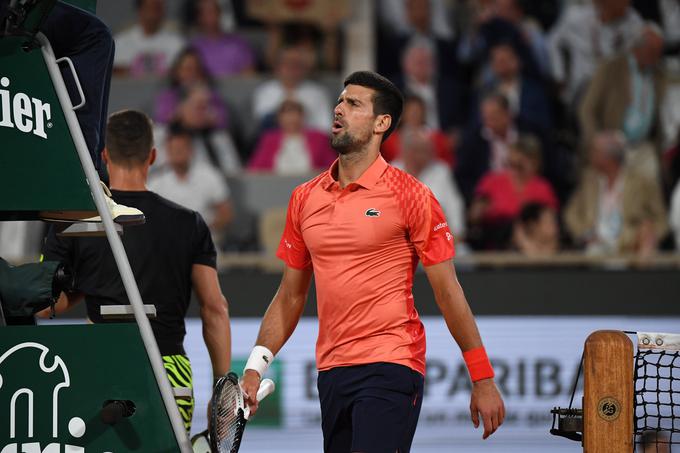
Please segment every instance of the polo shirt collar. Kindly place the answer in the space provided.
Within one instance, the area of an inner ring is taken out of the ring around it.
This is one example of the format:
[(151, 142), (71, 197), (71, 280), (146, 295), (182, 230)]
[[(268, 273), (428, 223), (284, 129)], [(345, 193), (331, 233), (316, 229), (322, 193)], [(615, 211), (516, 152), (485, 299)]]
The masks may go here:
[[(374, 161), (364, 172), (354, 184), (356, 184), (366, 189), (372, 189), (376, 184), (388, 166), (388, 165), (380, 153)], [(327, 172), (322, 185), (325, 190), (330, 190), (334, 183), (337, 183), (337, 179), (339, 159), (336, 159)]]

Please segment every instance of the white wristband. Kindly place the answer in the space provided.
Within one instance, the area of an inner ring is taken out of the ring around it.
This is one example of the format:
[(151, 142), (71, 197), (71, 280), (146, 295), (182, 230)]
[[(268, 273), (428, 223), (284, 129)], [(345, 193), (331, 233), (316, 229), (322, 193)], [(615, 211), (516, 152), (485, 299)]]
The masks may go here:
[(261, 379), (270, 365), (273, 361), (274, 355), (269, 349), (263, 346), (257, 345), (253, 349), (251, 353), (244, 369), (244, 372), (249, 369), (258, 372)]

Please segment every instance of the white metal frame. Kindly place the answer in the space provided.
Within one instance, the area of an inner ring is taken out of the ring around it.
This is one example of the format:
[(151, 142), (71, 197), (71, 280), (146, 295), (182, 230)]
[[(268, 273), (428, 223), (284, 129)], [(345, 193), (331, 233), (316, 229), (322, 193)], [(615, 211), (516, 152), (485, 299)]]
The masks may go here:
[[(105, 231), (109, 242), (138, 326), (146, 351), (178, 444), (182, 453), (189, 453), (193, 451), (176, 404), (171, 386), (167, 377), (159, 350), (154, 336), (134, 277), (122, 243), (118, 235), (106, 202), (104, 193), (99, 181), (99, 176), (94, 166), (65, 85), (50, 43), (42, 33), (38, 33), (37, 37), (41, 45), (41, 50), (53, 84), (62, 108), (97, 209), (104, 225)], [(78, 85), (80, 85), (74, 68), (72, 68)]]

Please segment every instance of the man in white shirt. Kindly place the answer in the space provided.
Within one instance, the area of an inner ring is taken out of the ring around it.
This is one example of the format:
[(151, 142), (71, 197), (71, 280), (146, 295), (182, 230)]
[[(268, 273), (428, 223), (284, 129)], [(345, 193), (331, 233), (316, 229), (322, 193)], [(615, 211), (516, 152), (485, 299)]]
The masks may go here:
[(549, 48), (554, 78), (565, 86), (564, 98), (567, 103), (573, 104), (601, 61), (629, 49), (643, 26), (643, 20), (635, 10), (630, 7), (630, 0), (594, 0), (592, 4), (583, 5), (573, 4), (566, 7), (559, 21), (554, 27), (549, 37)]
[(116, 48), (114, 60), (114, 73), (122, 75), (128, 75), (138, 77), (150, 75), (160, 76), (166, 73), (174, 59), (184, 46), (184, 40), (177, 32), (170, 30), (164, 22), (165, 10), (165, 0), (136, 0), (135, 4), (138, 12), (138, 23), (127, 30), (119, 33), (114, 37)]
[(332, 117), (330, 113), (331, 105), (328, 94), (322, 85), (307, 79), (310, 64), (304, 54), (304, 50), (297, 47), (287, 47), (280, 51), (275, 70), (276, 78), (268, 81), (257, 87), (253, 95), (253, 110), (255, 118), (261, 122), (271, 115), (271, 121), (276, 113), (280, 104), (286, 99), (293, 99), (303, 104), (305, 112), (305, 122), (308, 127), (317, 130), (326, 131), (331, 128)]
[(193, 155), (192, 137), (190, 133), (180, 127), (169, 127), (166, 143), (167, 162), (168, 166), (167, 170), (149, 180), (148, 186), (150, 190), (180, 205), (196, 211), (204, 218), (210, 229), (216, 240), (232, 219), (232, 210), (229, 198), (230, 191), (222, 175), (212, 166), (192, 159)]

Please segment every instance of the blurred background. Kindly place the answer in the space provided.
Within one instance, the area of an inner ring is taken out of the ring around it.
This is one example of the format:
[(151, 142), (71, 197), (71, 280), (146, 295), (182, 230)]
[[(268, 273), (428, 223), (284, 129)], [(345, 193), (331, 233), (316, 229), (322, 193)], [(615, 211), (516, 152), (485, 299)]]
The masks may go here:
[[(278, 285), (282, 264), (273, 257), (285, 222), (285, 210), (292, 188), (328, 167), (335, 157), (327, 142), (333, 107), (345, 76), (354, 70), (373, 69), (390, 78), (405, 94), (404, 113), (398, 130), (383, 145), (383, 157), (427, 183), (440, 201), (457, 240), (456, 267), (496, 368), (509, 413), (505, 426), (490, 441), (480, 442), (481, 432), (472, 430), (467, 409), (469, 385), (460, 355), (440, 317), (423, 272), (417, 273), (414, 289), (416, 303), (426, 325), (428, 342), (427, 393), (413, 451), (580, 451), (577, 443), (549, 436), (551, 406), (567, 406), (585, 337), (596, 328), (680, 332), (680, 184), (680, 0), (140, 0), (98, 1), (97, 13), (114, 33), (116, 52), (108, 113), (127, 108), (142, 109), (154, 119), (158, 159), (151, 172), (149, 189), (203, 214), (219, 248), (219, 278), (230, 305), (234, 334), (234, 369), (238, 371), (252, 346), (260, 319)], [(321, 451), (313, 349), (316, 336), (315, 297), (312, 291), (300, 326), (271, 369), (279, 388), (253, 425), (268, 431), (247, 430), (244, 451), (292, 451)], [(197, 401), (193, 432), (206, 428), (204, 406), (210, 391), (210, 370), (195, 303), (190, 310), (186, 348), (194, 365)], [(37, 260), (45, 228), (41, 222), (0, 222), (0, 249), (4, 258), (17, 263)], [(168, 139), (177, 124), (194, 132), (192, 143)], [(82, 307), (71, 316), (85, 317)]]

